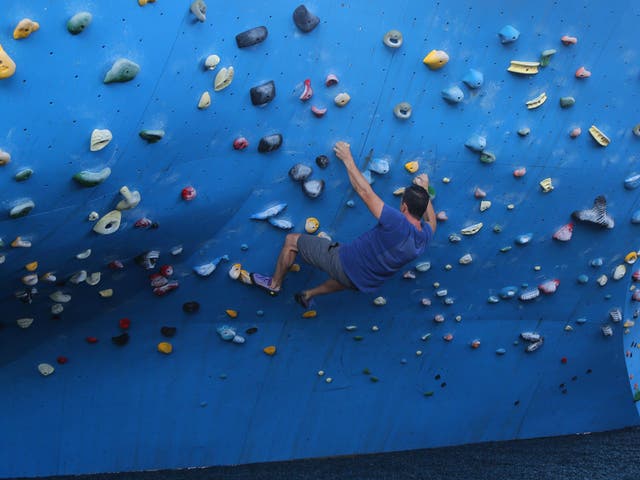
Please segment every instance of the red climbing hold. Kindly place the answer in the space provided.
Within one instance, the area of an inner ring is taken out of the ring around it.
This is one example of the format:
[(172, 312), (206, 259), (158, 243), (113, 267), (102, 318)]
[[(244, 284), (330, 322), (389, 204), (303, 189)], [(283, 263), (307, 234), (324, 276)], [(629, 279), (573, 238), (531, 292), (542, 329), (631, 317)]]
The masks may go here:
[(569, 223), (559, 228), (553, 235), (553, 238), (559, 241), (568, 241), (571, 239), (574, 225), (573, 223)]
[(125, 330), (129, 328), (131, 323), (130, 319), (126, 318), (123, 318), (119, 320), (119, 326), (120, 328)]
[(233, 144), (233, 148), (236, 150), (243, 150), (248, 147), (249, 143), (247, 139), (244, 137), (239, 137), (234, 140)]
[(633, 294), (632, 296), (632, 300), (639, 302), (640, 302), (640, 290), (636, 289)]
[(122, 262), (118, 260), (114, 260), (108, 264), (108, 267), (112, 270), (119, 270), (124, 268), (124, 266)]
[(163, 296), (179, 287), (179, 283), (176, 281), (172, 281), (160, 287), (157, 287), (153, 289), (153, 293), (158, 296)]
[(197, 194), (195, 188), (191, 186), (186, 186), (188, 187), (183, 188), (181, 193), (182, 199), (186, 201), (190, 201), (194, 199), (195, 198)]
[(317, 117), (319, 118), (323, 117), (326, 113), (327, 112), (327, 108), (320, 108), (314, 105), (311, 108), (312, 113)]
[(516, 169), (513, 172), (514, 177), (519, 178), (519, 177), (523, 177), (526, 173), (526, 168), (524, 167)]
[(632, 277), (634, 281), (640, 281), (640, 270), (638, 270), (633, 273)]
[(135, 222), (134, 225), (135, 228), (147, 228), (151, 226), (153, 222), (149, 219), (145, 217), (143, 217)]
[(486, 197), (486, 192), (480, 188), (479, 187), (475, 187), (477, 188), (474, 191), (474, 197), (478, 199), (481, 199)]
[(540, 291), (546, 294), (550, 294), (556, 292), (558, 285), (559, 287), (560, 281), (557, 279), (552, 279), (554, 280), (549, 280), (539, 285), (538, 288)]
[(576, 39), (578, 38), (570, 36), (566, 35), (563, 35), (565, 36), (561, 37), (561, 40), (564, 45), (567, 45), (576, 44), (578, 40)]
[(313, 90), (311, 86), (311, 82), (310, 79), (305, 79), (304, 82), (304, 90), (302, 94), (300, 95), (299, 99), (304, 102), (305, 101), (309, 100), (312, 96), (313, 94)]
[(87, 337), (86, 338), (86, 342), (90, 344), (94, 344), (98, 342), (98, 341), (97, 337), (89, 336)]
[(64, 364), (66, 364), (68, 362), (68, 358), (64, 356), (60, 356), (58, 357), (57, 358), (57, 363), (61, 365)]
[(160, 274), (165, 277), (169, 277), (169, 276), (173, 275), (173, 269), (172, 265), (162, 265), (160, 269)]
[(167, 278), (161, 274), (159, 273), (154, 273), (149, 276), (150, 279), (150, 283), (151, 287), (161, 287), (167, 284), (168, 282)]
[(567, 359), (566, 357), (562, 357), (561, 359), (561, 363), (564, 364), (566, 364), (568, 360)]

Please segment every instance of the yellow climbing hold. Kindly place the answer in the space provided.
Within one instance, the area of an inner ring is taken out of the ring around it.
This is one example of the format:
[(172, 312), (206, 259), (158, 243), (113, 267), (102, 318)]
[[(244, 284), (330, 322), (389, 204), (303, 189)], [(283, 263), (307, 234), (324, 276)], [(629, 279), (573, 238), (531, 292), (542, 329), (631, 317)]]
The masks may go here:
[(552, 179), (550, 178), (546, 178), (539, 182), (540, 185), (542, 189), (545, 193), (549, 192), (553, 190)]
[(30, 241), (26, 240), (19, 236), (12, 241), (11, 246), (11, 247), (16, 248), (28, 248), (32, 245)]
[(250, 273), (247, 270), (241, 269), (239, 278), (241, 282), (245, 284), (250, 285), (253, 283), (251, 279)]
[(299, 272), (300, 270), (300, 265), (296, 263), (293, 263), (289, 269), (290, 272)]
[(209, 91), (204, 91), (206, 92), (203, 92), (198, 103), (198, 108), (202, 110), (208, 108), (211, 104), (211, 97)]
[(221, 69), (216, 76), (214, 80), (214, 90), (218, 91), (222, 90), (230, 85), (233, 79), (234, 75), (234, 68), (231, 66), (227, 68), (226, 67)]
[(144, 6), (148, 4), (149, 3), (155, 3), (156, 0), (138, 0), (139, 7), (140, 6)]
[(320, 224), (318, 219), (314, 217), (310, 217), (306, 219), (305, 226), (305, 230), (308, 234), (312, 234), (316, 232), (319, 228)]
[(424, 57), (423, 62), (426, 65), (432, 70), (436, 70), (441, 68), (445, 66), (449, 60), (449, 57), (447, 53), (441, 50), (432, 50)]
[(160, 353), (167, 354), (171, 354), (173, 349), (172, 344), (168, 342), (161, 342), (157, 344), (157, 349)]
[(545, 103), (547, 99), (546, 92), (543, 92), (538, 96), (533, 99), (526, 102), (526, 105), (528, 109), (535, 109), (539, 107), (544, 103)]
[(26, 38), (34, 32), (39, 29), (39, 23), (27, 18), (25, 18), (19, 22), (14, 30), (13, 34), (13, 38), (17, 40)]
[(4, 50), (0, 44), (0, 79), (5, 79), (10, 77), (15, 74), (16, 67), (15, 63)]
[(227, 309), (226, 311), (225, 309), (226, 314), (231, 318), (237, 318), (238, 314), (239, 313), (235, 310), (231, 309)]
[(234, 280), (238, 280), (240, 277), (241, 272), (242, 268), (240, 263), (235, 263), (237, 264), (233, 264), (228, 273), (230, 278)]
[(540, 62), (536, 62), (514, 61), (516, 60), (510, 62), (510, 65), (507, 70), (510, 72), (515, 73), (529, 75), (537, 74), (539, 70)]
[(610, 139), (600, 130), (594, 125), (593, 125), (589, 128), (589, 132), (596, 142), (600, 145), (604, 147), (608, 146), (610, 142)]
[(633, 251), (632, 251), (625, 256), (624, 261), (628, 264), (633, 264), (637, 261), (638, 257), (638, 256), (637, 252)]
[(404, 194), (405, 188), (406, 187), (400, 187), (393, 191), (393, 195), (396, 196), (400, 196)]
[(38, 267), (38, 262), (36, 261), (32, 262), (31, 262), (25, 265), (25, 269), (28, 271), (32, 272), (36, 270)]
[(419, 162), (417, 161), (411, 161), (406, 163), (405, 162), (404, 168), (410, 173), (414, 173), (418, 171), (419, 167)]
[(305, 311), (302, 315), (302, 318), (313, 318), (317, 316), (317, 311), (315, 310), (307, 310), (309, 311)]
[(263, 351), (264, 353), (270, 356), (273, 356), (276, 352), (276, 347), (274, 346), (268, 346), (263, 349)]

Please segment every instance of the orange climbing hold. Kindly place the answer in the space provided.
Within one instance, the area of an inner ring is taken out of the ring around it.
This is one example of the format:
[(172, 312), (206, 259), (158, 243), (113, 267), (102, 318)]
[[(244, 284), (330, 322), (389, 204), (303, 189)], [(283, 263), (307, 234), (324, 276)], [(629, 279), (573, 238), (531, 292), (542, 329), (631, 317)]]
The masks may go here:
[(263, 351), (264, 353), (270, 356), (273, 356), (276, 352), (276, 347), (274, 346), (268, 346), (263, 349)]
[(450, 342), (453, 340), (453, 335), (450, 333), (448, 333), (444, 335), (443, 338), (445, 341)]
[(226, 314), (231, 318), (237, 318), (238, 314), (239, 313), (235, 310), (231, 309), (227, 309), (226, 311), (225, 309)]
[(303, 318), (313, 318), (317, 316), (317, 311), (315, 310), (307, 310), (309, 311), (305, 311), (302, 315)]
[(586, 70), (584, 66), (583, 66), (579, 68), (575, 73), (576, 78), (587, 78), (591, 76), (591, 72), (587, 70)]
[(38, 267), (38, 262), (36, 261), (32, 262), (31, 262), (25, 265), (25, 269), (28, 271), (32, 272), (36, 270)]
[(161, 353), (168, 355), (168, 354), (172, 353), (173, 348), (171, 344), (168, 342), (159, 342), (157, 346), (157, 350)]

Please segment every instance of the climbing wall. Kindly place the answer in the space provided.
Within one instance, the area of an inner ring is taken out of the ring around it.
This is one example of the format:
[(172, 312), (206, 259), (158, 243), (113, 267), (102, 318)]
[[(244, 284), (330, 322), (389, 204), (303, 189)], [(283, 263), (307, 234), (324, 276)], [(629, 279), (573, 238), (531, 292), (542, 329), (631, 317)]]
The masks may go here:
[[(298, 3), (284, 0), (227, 5), (179, 0), (31, 1), (5, 0), (0, 30), (0, 202), (6, 212), (0, 221), (0, 384), (0, 478), (220, 465), (397, 450), (611, 429), (638, 424), (638, 357), (636, 269), (640, 215), (640, 59), (636, 40), (640, 9), (636, 1), (575, 1), (504, 5), (500, 2), (310, 2), (293, 17)], [(271, 273), (286, 232), (302, 232), (317, 219), (318, 233), (347, 243), (375, 222), (356, 195), (331, 147), (339, 140), (350, 142), (357, 163), (385, 202), (398, 207), (397, 191), (421, 172), (430, 176), (439, 229), (424, 255), (373, 294), (346, 292), (318, 298), (312, 310), (301, 309), (292, 295), (326, 278), (300, 260), (276, 298), (246, 283), (247, 272)], [(312, 169), (306, 181), (294, 182), (289, 170), (300, 163)]]

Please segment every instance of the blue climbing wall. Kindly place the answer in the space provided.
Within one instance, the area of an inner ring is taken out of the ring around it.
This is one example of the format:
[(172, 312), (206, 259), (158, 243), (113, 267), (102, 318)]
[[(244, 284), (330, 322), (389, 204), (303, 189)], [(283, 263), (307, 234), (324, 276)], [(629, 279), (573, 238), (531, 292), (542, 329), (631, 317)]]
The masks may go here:
[[(313, 32), (301, 33), (291, 19), (297, 3), (283, 0), (236, 5), (211, 4), (202, 23), (189, 10), (190, 1), (159, 0), (142, 7), (134, 0), (54, 2), (4, 1), (0, 44), (17, 65), (16, 75), (0, 80), (0, 147), (12, 161), (0, 167), (1, 203), (6, 212), (30, 198), (36, 207), (22, 219), (2, 215), (0, 346), (0, 477), (50, 475), (233, 464), (319, 456), (376, 452), (611, 429), (638, 424), (635, 376), (639, 373), (633, 274), (638, 228), (631, 220), (640, 207), (640, 196), (623, 183), (639, 172), (640, 139), (632, 130), (640, 121), (640, 57), (635, 40), (640, 11), (637, 2), (572, 1), (505, 5), (501, 2), (367, 2), (313, 1), (305, 5), (322, 20)], [(363, 170), (369, 157), (390, 162), (388, 174), (372, 174), (373, 186), (386, 203), (400, 204), (393, 191), (413, 180), (403, 165), (416, 160), (435, 188), (434, 206), (447, 213), (422, 261), (432, 266), (411, 279), (400, 273), (375, 294), (343, 292), (316, 300), (317, 317), (304, 318), (292, 295), (325, 279), (305, 264), (286, 278), (282, 294), (274, 299), (226, 274), (235, 262), (248, 271), (271, 272), (286, 232), (249, 216), (280, 202), (289, 205), (280, 215), (302, 233), (307, 216), (319, 218), (321, 231), (345, 243), (375, 223), (352, 190), (342, 165), (331, 153), (336, 140), (349, 141)], [(616, 227), (604, 229), (576, 221), (570, 242), (551, 238), (576, 210), (590, 210), (597, 195), (604, 195)], [(112, 235), (95, 234), (89, 213), (107, 214), (121, 199), (122, 186), (141, 193), (139, 206), (122, 212), (120, 228)], [(295, 163), (306, 163), (326, 186), (319, 198), (309, 199), (287, 173)], [(140, 73), (130, 82), (103, 84), (103, 77), (119, 57), (138, 63)], [(149, 278), (163, 265), (172, 265), (179, 289), (155, 296)], [(537, 62), (543, 49), (558, 50), (536, 75), (518, 75), (506, 70), (512, 60)], [(263, 44), (238, 49), (234, 35), (262, 24), (270, 31)], [(106, 167), (113, 172), (100, 186), (82, 187), (72, 180), (74, 173)], [(249, 88), (274, 80), (276, 99), (261, 108), (251, 105)], [(483, 136), (496, 161), (487, 165), (464, 144), (473, 135)], [(68, 33), (65, 22), (81, 10), (92, 13), (92, 22), (79, 36)], [(553, 278), (560, 281), (557, 291), (523, 302), (518, 296)], [(38, 21), (41, 28), (26, 39), (13, 40), (13, 29), (23, 17)], [(93, 129), (110, 129), (114, 139), (101, 151), (88, 150)], [(275, 133), (283, 134), (282, 148), (264, 155), (256, 150), (261, 137)], [(450, 60), (441, 70), (431, 70), (421, 60), (433, 49), (446, 51)], [(231, 86), (214, 93), (213, 82), (222, 66), (236, 70)], [(530, 354), (519, 334), (528, 330), (544, 336), (544, 345)], [(161, 254), (155, 269), (145, 270), (133, 259), (153, 249)], [(226, 324), (246, 339), (244, 345), (222, 341), (216, 330)], [(484, 85), (472, 90), (461, 82), (471, 67), (483, 73)], [(228, 256), (208, 278), (197, 275), (193, 269), (224, 255)], [(381, 41), (389, 29), (403, 32), (402, 47), (392, 50)], [(97, 285), (69, 281), (80, 270), (102, 273)], [(459, 85), (465, 98), (455, 105), (442, 99), (441, 90)], [(502, 44), (498, 32), (508, 24), (521, 31), (517, 42)], [(164, 129), (165, 137), (151, 145), (137, 135), (142, 129)], [(413, 105), (410, 120), (395, 119), (392, 108), (403, 100)], [(37, 261), (38, 284), (24, 286), (25, 265)], [(120, 319), (129, 319), (129, 343), (119, 347), (110, 339), (123, 333)], [(611, 142), (601, 147), (587, 131), (595, 124)], [(309, 102), (298, 100), (308, 77), (315, 92)], [(483, 189), (492, 207), (482, 212), (474, 189)], [(56, 290), (72, 298), (52, 315)], [(351, 102), (339, 109), (332, 100), (340, 91), (349, 93)], [(538, 109), (528, 109), (525, 103), (545, 92), (548, 98)], [(213, 72), (202, 68), (210, 53), (222, 59)], [(483, 228), (473, 236), (460, 235), (461, 229), (482, 222)], [(233, 150), (233, 140), (242, 136), (250, 141), (247, 150)], [(313, 160), (322, 153), (331, 159), (327, 169), (319, 169)], [(202, 92), (211, 93), (211, 107), (197, 109)], [(515, 299), (500, 298), (502, 288), (515, 285)], [(197, 197), (185, 202), (180, 191), (194, 186)], [(49, 377), (37, 372), (42, 362), (56, 367)], [(32, 243), (30, 248), (10, 247), (17, 236)], [(27, 167), (34, 173), (20, 183), (13, 177)], [(183, 303), (197, 301), (199, 312), (185, 313)], [(135, 228), (142, 217), (157, 223), (153, 228)], [(550, 177), (554, 190), (545, 193), (538, 182)], [(323, 118), (312, 116), (311, 105), (328, 109)], [(178, 329), (171, 339), (160, 334), (163, 325)], [(329, 72), (340, 78), (337, 86), (324, 86)], [(560, 98), (572, 96), (576, 105), (561, 109)], [(160, 341), (173, 345), (169, 356), (158, 351)], [(586, 79), (574, 75), (582, 65), (593, 74)], [(613, 271), (626, 264), (626, 274), (615, 281)], [(17, 319), (34, 319), (29, 328), (19, 328)], [(563, 35), (577, 37), (577, 44), (562, 44)], [(623, 320), (613, 323), (610, 312), (618, 309)], [(387, 300), (383, 307), (372, 303), (378, 295)], [(531, 234), (530, 242), (520, 245), (516, 239)], [(473, 263), (458, 263), (467, 252)], [(86, 260), (75, 255), (92, 249)], [(275, 345), (273, 357), (262, 350)]]

